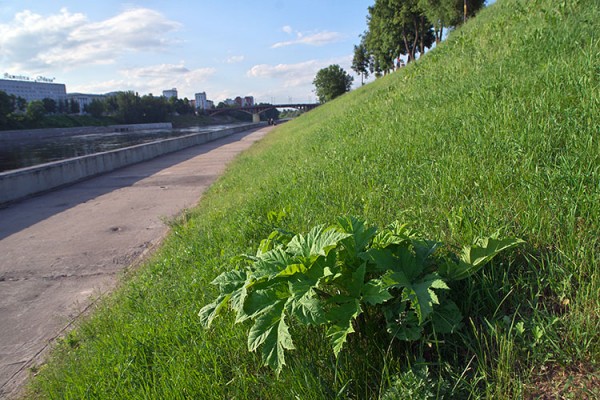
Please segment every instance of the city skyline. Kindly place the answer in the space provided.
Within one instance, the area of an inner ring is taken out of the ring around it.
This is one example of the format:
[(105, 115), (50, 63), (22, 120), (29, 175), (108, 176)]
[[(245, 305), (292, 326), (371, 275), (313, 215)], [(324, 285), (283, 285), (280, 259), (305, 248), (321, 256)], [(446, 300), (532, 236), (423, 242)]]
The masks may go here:
[[(21, 1), (0, 1), (0, 73), (21, 76), (55, 78), (54, 82), (66, 84), (68, 93), (102, 94), (114, 91), (127, 90), (160, 96), (163, 90), (177, 88), (180, 98), (194, 99), (195, 93), (204, 92), (216, 103), (239, 96), (253, 96), (257, 102), (316, 102), (312, 81), (318, 70), (332, 64), (338, 64), (350, 74), (353, 48), (366, 28), (367, 7), (374, 1), (359, 0), (348, 2), (336, 0), (325, 2), (309, 0), (301, 3), (272, 0), (256, 3), (238, 1), (187, 4), (181, 1), (166, 2), (162, 0), (136, 1), (77, 2), (71, 1), (49, 2)], [(355, 77), (355, 86), (361, 81)]]

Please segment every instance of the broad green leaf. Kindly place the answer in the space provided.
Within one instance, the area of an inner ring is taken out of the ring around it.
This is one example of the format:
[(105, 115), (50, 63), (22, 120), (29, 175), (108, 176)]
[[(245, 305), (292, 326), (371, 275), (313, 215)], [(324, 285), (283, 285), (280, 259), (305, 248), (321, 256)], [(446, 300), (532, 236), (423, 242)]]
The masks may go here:
[(325, 228), (322, 226), (317, 226), (310, 231), (306, 236), (300, 235), (296, 235), (288, 244), (287, 251), (294, 255), (309, 258), (321, 255), (326, 256), (331, 249), (335, 248), (342, 239), (344, 239), (350, 235), (331, 228)]
[(417, 261), (417, 263), (421, 265), (425, 268), (429, 266), (430, 262), (431, 262), (430, 257), (434, 254), (441, 244), (440, 242), (428, 240), (420, 239), (418, 240), (412, 240), (413, 245)]
[(386, 282), (394, 287), (400, 289), (411, 285), (411, 282), (403, 271), (392, 271), (392, 274), (388, 273), (383, 276), (382, 279), (386, 278)]
[(245, 301), (247, 297), (247, 290), (246, 286), (244, 286), (231, 293), (230, 303), (231, 307), (236, 313), (236, 318), (235, 322), (238, 323), (242, 322), (251, 317), (245, 313), (244, 306)]
[(342, 243), (351, 259), (356, 258), (360, 253), (364, 252), (373, 237), (375, 236), (377, 229), (373, 227), (369, 228), (366, 227), (363, 221), (353, 217), (345, 217), (338, 219), (338, 223), (344, 233), (351, 234), (347, 238), (343, 239)]
[(352, 273), (352, 279), (348, 283), (346, 287), (350, 295), (355, 298), (360, 298), (361, 292), (365, 283), (364, 282), (366, 270), (366, 263), (364, 263)]
[(254, 319), (254, 323), (249, 332), (248, 337), (248, 347), (249, 351), (254, 351), (262, 344), (263, 344), (272, 330), (280, 322), (285, 303), (284, 301), (278, 301), (265, 308), (263, 313)]
[(209, 328), (211, 324), (214, 319), (219, 313), (222, 308), (226, 305), (231, 295), (227, 294), (228, 295), (221, 295), (213, 302), (203, 307), (198, 314), (201, 323), (204, 328)]
[(277, 326), (277, 337), (269, 335), (263, 346), (263, 362), (275, 370), (275, 371), (278, 376), (285, 364), (285, 359), (284, 354), (285, 350), (291, 350), (295, 349), (293, 341), (289, 332), (288, 326), (285, 322), (285, 317), (283, 314)]
[(363, 286), (362, 291), (362, 301), (368, 304), (375, 305), (383, 303), (392, 298), (392, 296), (388, 290), (391, 287), (379, 279), (372, 279)]
[(332, 275), (340, 269), (336, 267), (337, 256), (335, 252), (331, 252), (325, 257), (320, 256), (315, 259), (308, 265), (308, 269), (306, 273), (307, 277), (316, 282), (322, 278)]
[(385, 248), (370, 248), (365, 252), (360, 255), (361, 259), (368, 262), (368, 272), (382, 272), (388, 270), (392, 270), (396, 269), (399, 264), (399, 261), (397, 257), (395, 257), (391, 249)]
[(290, 265), (289, 265), (283, 270), (276, 275), (279, 277), (289, 277), (296, 274), (303, 274), (307, 272), (307, 268), (302, 264), (292, 264)]
[(218, 285), (222, 294), (228, 294), (241, 287), (246, 283), (247, 276), (245, 270), (233, 270), (224, 272), (215, 278), (210, 284)]
[(285, 363), (284, 353), (285, 349), (289, 350), (294, 349), (293, 342), (289, 333), (288, 327), (285, 322), (284, 309), (285, 301), (279, 301), (271, 306), (267, 311), (255, 319), (255, 323), (251, 328), (248, 335), (248, 349), (253, 352), (262, 345), (263, 362), (273, 368), (278, 374), (282, 367)]
[(289, 242), (294, 234), (278, 229), (271, 233), (267, 239), (263, 239), (258, 247), (256, 256), (259, 257), (263, 254), (268, 252), (277, 246), (285, 242)]
[(407, 224), (400, 224), (397, 220), (383, 230), (378, 233), (373, 239), (372, 248), (385, 248), (391, 245), (400, 244), (408, 240), (410, 240), (411, 234)]
[(438, 298), (433, 289), (449, 289), (443, 280), (436, 274), (431, 274), (426, 276), (421, 280), (405, 287), (403, 291), (403, 298), (411, 302), (411, 306), (415, 311), (418, 318), (419, 324), (422, 324), (433, 311), (433, 304), (439, 304)]
[(252, 266), (252, 274), (255, 279), (259, 280), (262, 278), (270, 279), (276, 276), (290, 264), (294, 262), (281, 246), (279, 246), (261, 255), (257, 261)]
[(265, 289), (251, 291), (247, 295), (244, 304), (244, 313), (250, 318), (256, 318), (269, 310), (269, 308), (281, 301), (285, 302), (290, 295), (288, 285), (284, 282), (279, 282)]
[(441, 266), (439, 270), (441, 276), (449, 280), (460, 280), (466, 278), (480, 270), (483, 266), (495, 257), (500, 252), (514, 247), (524, 242), (523, 240), (514, 238), (499, 239), (489, 238), (485, 238), (477, 241), (476, 245), (470, 246), (465, 246), (460, 255), (458, 263), (450, 260)]
[(454, 333), (462, 326), (462, 315), (456, 304), (452, 301), (446, 298), (442, 305), (435, 307), (433, 312), (431, 315), (431, 319), (433, 327), (436, 333), (441, 334)]
[(463, 248), (460, 258), (464, 263), (478, 267), (488, 262), (501, 251), (514, 247), (519, 244), (525, 242), (520, 239), (509, 238), (503, 239), (484, 238), (477, 241), (477, 243), (473, 246), (467, 246)]
[(289, 289), (291, 296), (287, 304), (289, 314), (294, 315), (301, 322), (305, 324), (312, 324), (316, 325), (326, 322), (325, 314), (320, 301), (314, 297), (315, 294), (314, 289), (317, 287), (318, 279), (312, 279), (302, 276), (295, 276), (289, 283)]
[(336, 358), (337, 357), (347, 339), (348, 334), (353, 333), (354, 329), (351, 322), (362, 312), (358, 299), (352, 299), (351, 301), (334, 307), (327, 313), (328, 317), (333, 323), (327, 331), (327, 335), (330, 339)]
[(273, 249), (276, 243), (275, 241), (270, 238), (266, 239), (261, 240), (260, 244), (257, 250), (256, 257), (259, 257), (264, 254)]
[(399, 259), (399, 266), (394, 267), (394, 270), (401, 270), (411, 282), (417, 279), (418, 276), (422, 274), (424, 269), (424, 265), (418, 262), (416, 255), (413, 250), (412, 246), (407, 246), (403, 244), (398, 247), (396, 254)]
[(394, 337), (400, 340), (407, 341), (415, 341), (421, 339), (423, 332), (423, 327), (419, 322), (417, 317), (413, 311), (399, 315), (396, 319), (387, 321), (387, 331)]
[(325, 313), (322, 306), (322, 302), (318, 299), (314, 297), (314, 292), (311, 285), (304, 282), (290, 283), (290, 290), (292, 294), (287, 304), (289, 314), (294, 316), (302, 323), (306, 325), (318, 325), (326, 322)]

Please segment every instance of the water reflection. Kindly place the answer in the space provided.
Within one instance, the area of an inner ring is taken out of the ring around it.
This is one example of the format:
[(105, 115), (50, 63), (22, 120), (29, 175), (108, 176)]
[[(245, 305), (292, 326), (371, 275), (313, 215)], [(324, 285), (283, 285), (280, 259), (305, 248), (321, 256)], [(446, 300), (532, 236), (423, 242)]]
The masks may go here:
[(229, 125), (218, 125), (165, 130), (144, 130), (133, 132), (114, 132), (42, 139), (32, 140), (21, 140), (3, 141), (0, 134), (0, 172), (12, 170), (70, 158), (103, 152), (164, 139), (205, 132), (216, 131), (233, 127), (240, 124), (233, 124)]

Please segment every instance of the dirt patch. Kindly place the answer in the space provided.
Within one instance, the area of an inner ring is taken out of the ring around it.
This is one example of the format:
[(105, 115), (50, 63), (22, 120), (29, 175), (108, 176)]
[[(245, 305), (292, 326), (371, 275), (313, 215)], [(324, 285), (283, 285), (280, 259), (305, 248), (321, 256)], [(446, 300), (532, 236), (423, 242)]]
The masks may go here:
[(554, 365), (546, 366), (542, 367), (534, 377), (533, 382), (526, 386), (526, 390), (525, 399), (553, 400), (558, 399), (600, 399), (600, 372), (591, 364), (578, 363), (570, 366)]

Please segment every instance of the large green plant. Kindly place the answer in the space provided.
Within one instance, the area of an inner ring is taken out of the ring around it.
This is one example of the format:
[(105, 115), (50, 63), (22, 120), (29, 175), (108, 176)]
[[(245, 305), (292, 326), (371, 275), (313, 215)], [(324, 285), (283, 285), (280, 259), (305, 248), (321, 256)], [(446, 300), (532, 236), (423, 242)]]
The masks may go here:
[(255, 322), (248, 333), (248, 347), (251, 352), (262, 346), (263, 362), (279, 372), (285, 363), (284, 352), (295, 348), (287, 326), (292, 318), (304, 325), (324, 325), (336, 357), (342, 349), (349, 335), (355, 331), (355, 320), (368, 307), (375, 307), (383, 317), (389, 334), (400, 340), (419, 340), (427, 329), (433, 329), (437, 334), (450, 333), (458, 327), (462, 317), (455, 303), (447, 299), (440, 304), (437, 291), (449, 289), (447, 282), (466, 278), (476, 272), (501, 251), (517, 245), (522, 240), (486, 238), (456, 254), (443, 247), (439, 242), (422, 239), (405, 225), (396, 222), (379, 232), (373, 227), (367, 227), (360, 219), (340, 218), (337, 225), (327, 228), (318, 225), (306, 235), (294, 235), (277, 230), (261, 243), (256, 255), (241, 257), (249, 263), (243, 267), (222, 273), (212, 283), (219, 286), (220, 294), (216, 300), (202, 308), (199, 314), (203, 325), (208, 328), (215, 317), (229, 305), (236, 314), (236, 323), (248, 320)]

